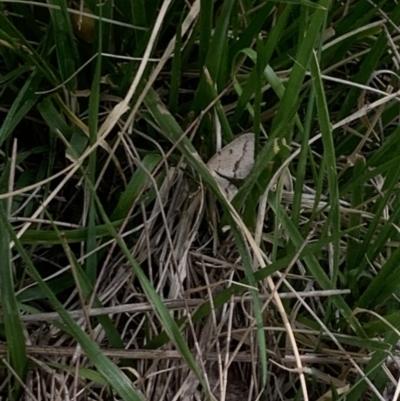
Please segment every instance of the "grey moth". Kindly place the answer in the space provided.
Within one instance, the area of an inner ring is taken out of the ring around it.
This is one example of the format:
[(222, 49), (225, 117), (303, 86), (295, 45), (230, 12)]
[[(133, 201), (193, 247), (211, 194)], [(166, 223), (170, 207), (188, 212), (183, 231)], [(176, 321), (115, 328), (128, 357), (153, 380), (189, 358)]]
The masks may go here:
[(248, 133), (239, 136), (234, 140), (215, 154), (208, 162), (207, 165), (217, 182), (229, 201), (231, 201), (237, 193), (238, 189), (234, 183), (237, 180), (243, 180), (249, 175), (254, 163), (254, 158), (255, 136), (253, 133)]

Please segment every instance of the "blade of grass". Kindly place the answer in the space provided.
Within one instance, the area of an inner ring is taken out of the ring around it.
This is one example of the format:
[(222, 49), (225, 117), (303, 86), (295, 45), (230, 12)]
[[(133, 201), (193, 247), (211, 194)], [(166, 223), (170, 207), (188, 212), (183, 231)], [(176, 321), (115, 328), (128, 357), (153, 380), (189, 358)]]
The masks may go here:
[[(354, 76), (354, 81), (361, 84), (366, 84), (370, 78), (374, 71), (376, 71), (380, 61), (383, 55), (386, 51), (387, 34), (383, 29), (380, 35), (374, 43), (370, 50), (366, 55), (363, 61), (358, 65), (358, 73)], [(356, 103), (361, 90), (359, 88), (353, 87), (347, 94), (338, 116), (338, 120), (341, 120), (351, 113), (352, 109)], [(400, 24), (400, 4), (397, 4), (390, 16), (391, 21), (395, 27)], [(391, 31), (394, 29), (392, 25), (388, 25), (388, 30)]]
[(0, 11), (0, 37), (3, 41), (3, 45), (6, 45), (8, 49), (12, 50), (13, 53), (17, 55), (29, 66), (35, 66), (37, 69), (36, 74), (41, 75), (50, 82), (54, 86), (58, 84), (55, 72), (51, 66), (46, 60), (46, 58), (42, 57), (33, 47), (21, 32), (11, 23), (10, 19), (5, 16), (4, 11)]
[(273, 2), (286, 3), (291, 4), (300, 5), (304, 6), (318, 9), (322, 10), (326, 10), (326, 8), (320, 4), (318, 4), (309, 0), (270, 0)]
[(62, 81), (66, 81), (66, 87), (70, 90), (75, 90), (77, 87), (77, 79), (75, 75), (76, 69), (76, 64), (81, 64), (77, 61), (79, 60), (76, 44), (67, 9), (67, 5), (65, 1), (61, 0), (48, 0), (50, 4), (60, 7), (58, 8), (50, 8), (50, 12), (53, 24), (52, 26), (59, 69), (62, 79)]
[[(256, 42), (257, 59), (256, 64), (254, 69), (255, 77), (254, 107), (253, 124), (253, 131), (255, 135), (255, 143), (259, 143), (260, 134), (261, 116), (261, 111), (262, 93), (264, 70), (269, 60), (270, 52), (268, 48), (263, 42), (261, 38), (259, 37)], [(255, 147), (254, 157), (256, 157), (259, 149)]]
[[(205, 65), (212, 79), (216, 84), (217, 88), (215, 89), (219, 92), (221, 88), (220, 75), (221, 70), (226, 68), (227, 59), (222, 55), (226, 54), (229, 23), (232, 10), (234, 6), (235, 0), (227, 0), (223, 3), (221, 12), (215, 30), (214, 35), (208, 47), (208, 50)], [(194, 110), (199, 114), (213, 99), (209, 99), (207, 85), (205, 81), (206, 77), (202, 75), (195, 98), (192, 103)], [(207, 46), (205, 42), (203, 46)], [(207, 12), (204, 9), (203, 12)], [(207, 40), (204, 37), (203, 40)]]
[(396, 289), (400, 289), (400, 284), (397, 279), (400, 273), (400, 264), (398, 263), (400, 255), (400, 246), (392, 254), (385, 264), (380, 269), (377, 275), (373, 279), (367, 288), (361, 295), (357, 303), (358, 307), (366, 309), (374, 309), (387, 298), (392, 296)]
[[(253, 170), (247, 178), (234, 200), (234, 204), (237, 208), (243, 206), (247, 195), (251, 190), (259, 176), (274, 157), (274, 140), (278, 137), (285, 138), (287, 143), (291, 143), (293, 121), (295, 117), (298, 104), (299, 95), (308, 64), (311, 57), (314, 46), (320, 34), (320, 30), (323, 25), (325, 14), (324, 10), (317, 9), (312, 16), (305, 36), (299, 45), (297, 54), (284, 95), (277, 113), (272, 125), (268, 141), (261, 150), (255, 161)], [(322, 8), (326, 8), (329, 4), (329, 0), (322, 0), (318, 3)]]
[(276, 116), (273, 121), (271, 129), (271, 137), (282, 136), (286, 139), (287, 143), (291, 143), (291, 132), (290, 128), (297, 109), (299, 95), (308, 65), (313, 53), (314, 48), (320, 35), (320, 31), (323, 26), (326, 15), (326, 11), (329, 5), (329, 0), (319, 0), (318, 7), (312, 15), (310, 22), (303, 38), (299, 45), (295, 60), (286, 89)]
[[(311, 274), (322, 289), (326, 290), (335, 288), (332, 283), (331, 279), (327, 275), (314, 255), (304, 256), (304, 260)], [(298, 249), (304, 241), (301, 235), (283, 209), (281, 205), (278, 205), (279, 209), (279, 215), (281, 218), (282, 227), (286, 230), (295, 247)], [(332, 301), (344, 318), (348, 320), (352, 315), (352, 310), (343, 299), (340, 295), (331, 297)], [(354, 324), (353, 328), (358, 336), (365, 338), (366, 336), (358, 322), (355, 320), (351, 322)], [(274, 212), (278, 214), (277, 206), (274, 194), (270, 193), (271, 199), (269, 203)], [(337, 236), (332, 238), (337, 240)]]
[[(372, 356), (370, 361), (364, 369), (365, 375), (373, 381), (377, 376), (381, 370), (382, 364), (386, 361), (388, 356), (386, 351), (376, 351)], [(345, 396), (340, 397), (339, 401), (358, 401), (365, 396), (365, 392), (367, 388), (367, 384), (363, 378), (362, 378), (356, 382)], [(397, 343), (399, 337), (394, 331), (388, 333), (383, 340), (383, 342), (390, 344), (393, 346)], [(380, 401), (386, 400), (382, 397), (381, 397)], [(387, 377), (385, 374), (386, 378), (386, 384), (387, 382)]]
[(18, 94), (11, 107), (3, 123), (0, 128), (0, 147), (5, 140), (9, 137), (19, 123), (26, 115), (38, 100), (40, 96), (35, 93), (37, 90), (42, 78), (41, 74), (34, 71), (27, 80), (25, 84)]
[[(148, 13), (146, 10), (146, 4), (144, 0), (136, 0), (130, 2), (132, 21), (133, 24), (137, 26), (145, 27), (149, 26), (148, 19)], [(140, 30), (135, 30), (134, 32), (136, 43), (136, 47), (140, 48), (138, 50), (142, 51), (139, 45), (141, 45), (143, 41), (144, 34), (146, 33)]]
[[(15, 293), (15, 284), (11, 258), (10, 239), (6, 224), (8, 219), (6, 213), (6, 200), (0, 200), (0, 207), (4, 210), (4, 215), (0, 217), (0, 292), (2, 311), (2, 320), (4, 324), (5, 334), (9, 355), (10, 364), (19, 378), (23, 381), (25, 377), (28, 359), (27, 358), (25, 339), (23, 331), (23, 326), (19, 317), (19, 311)], [(16, 400), (20, 397), (22, 388), (19, 380), (12, 380), (13, 387), (10, 399)], [(5, 178), (4, 171), (1, 185), (4, 190)]]
[[(45, 295), (37, 283), (27, 288), (20, 291), (17, 295), (17, 299), (20, 305), (21, 310), (26, 310), (26, 304), (33, 300), (43, 300), (47, 297)], [(68, 289), (72, 289), (74, 282), (70, 275), (71, 274), (63, 274), (58, 277), (54, 279), (50, 280), (46, 280), (47, 284), (50, 289), (55, 295), (59, 294)], [(40, 311), (36, 311), (37, 314)], [(33, 313), (32, 311), (29, 313)]]
[(101, 386), (106, 386), (108, 382), (99, 373), (92, 369), (84, 368), (80, 368), (72, 367), (64, 364), (47, 361), (48, 366), (67, 372), (74, 375), (77, 374), (81, 379), (85, 379), (89, 381), (93, 382)]
[(174, 56), (172, 61), (171, 72), (171, 78), (169, 98), (168, 104), (170, 109), (172, 113), (178, 113), (179, 91), (181, 86), (182, 62), (181, 48), (182, 46), (182, 19), (177, 28), (176, 36), (176, 40), (174, 50)]
[[(387, 161), (383, 161), (371, 170), (367, 162), (366, 168), (361, 175), (356, 177), (349, 180), (341, 187), (340, 191), (340, 195), (344, 195), (350, 192), (353, 186), (361, 185), (366, 182), (367, 182), (377, 176), (387, 174), (388, 171), (392, 170), (396, 171), (398, 166), (400, 162), (400, 156), (396, 156)], [(397, 145), (396, 149), (399, 147)]]
[[(254, 39), (259, 33), (263, 28), (267, 21), (267, 17), (270, 15), (273, 10), (274, 5), (270, 2), (265, 2), (259, 10), (253, 17), (249, 23), (236, 39), (230, 46), (229, 51), (228, 61), (228, 65), (233, 69), (236, 64), (235, 60), (238, 54), (253, 43)], [(279, 24), (279, 21), (276, 23)]]
[[(358, 265), (359, 261), (357, 257), (359, 253), (360, 246), (359, 241), (361, 240), (360, 235), (360, 228), (357, 228), (353, 236), (349, 237), (348, 242), (348, 248), (345, 273), (350, 287), (356, 299), (359, 298), (359, 294), (357, 282), (358, 282), (353, 274)], [(363, 203), (364, 197), (364, 185), (358, 185), (353, 188), (351, 202), (351, 207), (356, 208)], [(354, 168), (354, 176), (357, 177), (365, 170), (365, 160), (361, 158), (358, 158), (355, 163)], [(359, 227), (362, 223), (361, 215), (357, 214), (351, 214), (349, 221), (349, 227)]]
[(0, 218), (3, 222), (6, 229), (11, 239), (14, 243), (32, 278), (38, 283), (51, 305), (60, 316), (68, 329), (81, 346), (87, 356), (110, 385), (119, 395), (124, 401), (143, 401), (143, 398), (134, 390), (131, 382), (126, 376), (111, 360), (104, 356), (97, 344), (93, 342), (90, 338), (70, 316), (63, 306), (44, 281), (39, 273), (36, 269), (24, 248), (15, 234), (13, 228), (7, 220), (6, 211), (0, 202)]
[[(289, 16), (291, 12), (291, 6), (285, 6), (284, 10), (280, 14), (276, 24), (273, 27), (263, 48), (262, 62), (259, 60), (258, 53), (254, 56), (253, 61), (255, 65), (246, 84), (243, 89), (243, 91), (239, 98), (232, 120), (232, 124), (236, 124), (246, 107), (251, 97), (255, 93), (254, 91), (256, 87), (255, 81), (257, 76), (256, 71), (257, 71), (256, 67), (264, 71), (268, 64), (272, 55), (276, 49), (280, 36), (286, 25)], [(269, 15), (264, 15), (265, 19)], [(240, 49), (241, 53), (245, 49)]]
[[(53, 135), (56, 130), (60, 131), (67, 140), (70, 141), (73, 134), (73, 129), (68, 125), (63, 117), (56, 108), (53, 101), (52, 97), (45, 97), (37, 106), (37, 108), (44, 120), (48, 125)], [(80, 154), (80, 152), (78, 149), (74, 149), (75, 153)]]
[[(374, 243), (373, 239), (383, 216), (383, 213), (394, 193), (398, 196), (398, 192), (394, 190), (398, 183), (400, 175), (400, 165), (398, 164), (393, 166), (393, 170), (388, 170), (388, 177), (386, 177), (385, 188), (383, 188), (383, 195), (376, 203), (376, 208), (374, 212), (374, 217), (368, 228), (368, 230), (364, 237), (363, 242), (359, 248), (357, 270), (355, 274), (356, 279), (360, 276), (366, 267), (372, 260), (370, 259), (371, 255), (371, 251), (375, 251), (378, 249), (370, 245)], [(383, 237), (377, 239), (378, 243), (382, 244)], [(393, 213), (397, 216), (397, 210)]]
[[(309, 96), (304, 127), (301, 140), (301, 150), (299, 155), (296, 173), (296, 180), (295, 185), (291, 219), (295, 226), (299, 225), (302, 205), (303, 190), (306, 177), (307, 161), (307, 157), (310, 152), (311, 155), (311, 148), (308, 143), (314, 119), (315, 107), (315, 93), (313, 88), (312, 88)], [(318, 203), (318, 197), (316, 197), (314, 209)]]
[[(93, 292), (93, 284), (76, 258), (64, 236), (53, 223), (54, 231), (58, 234), (65, 253), (68, 257), (68, 259), (72, 267), (74, 273), (75, 286), (81, 290), (84, 300), (88, 303), (92, 296)], [(124, 349), (124, 344), (117, 329), (108, 315), (97, 316), (98, 321), (102, 326), (109, 342), (112, 347)], [(104, 307), (96, 295), (93, 302), (93, 307), (98, 308)], [(51, 219), (51, 215), (47, 217)], [(82, 305), (83, 307), (87, 305)]]
[[(223, 3), (221, 13), (218, 19), (213, 37), (209, 45), (205, 64), (211, 76), (216, 83), (218, 89), (221, 85), (220, 78), (220, 71), (224, 68), (223, 63), (224, 59), (221, 57), (224, 53), (227, 45), (226, 41), (228, 37), (229, 24), (230, 18), (235, 2), (234, 0), (228, 0)], [(215, 56), (219, 54), (219, 58)]]
[[(332, 229), (332, 233), (335, 237), (340, 230), (339, 195), (337, 176), (335, 148), (333, 140), (332, 126), (330, 122), (328, 108), (325, 96), (321, 75), (317, 58), (317, 56), (314, 52), (310, 64), (310, 70), (312, 75), (317, 109), (318, 113), (319, 125), (321, 132), (324, 149), (324, 157), (328, 179), (329, 195), (329, 202), (330, 208), (328, 221)], [(338, 240), (333, 243), (332, 277), (332, 284), (335, 288), (339, 267), (339, 263), (340, 245)]]
[[(98, 33), (97, 38), (97, 48), (98, 56), (96, 59), (95, 69), (91, 88), (91, 92), (89, 100), (89, 120), (88, 124), (89, 130), (89, 142), (90, 146), (94, 145), (97, 139), (98, 127), (99, 104), (100, 98), (100, 86), (102, 63), (103, 37), (102, 28), (102, 6), (98, 7), (100, 20), (98, 21), (97, 28)], [(86, 243), (86, 249), (89, 256), (86, 261), (85, 266), (85, 272), (92, 285), (96, 282), (97, 276), (97, 253), (92, 252), (96, 247), (96, 210), (94, 198), (86, 183), (85, 190), (88, 200), (88, 235)], [(87, 178), (93, 185), (96, 181), (96, 170), (97, 152), (96, 149), (89, 155)]]
[(222, 127), (222, 131), (224, 134), (224, 138), (226, 141), (228, 143), (234, 139), (234, 137), (225, 111), (218, 96), (215, 83), (212, 78), (207, 69), (205, 68), (203, 72), (204, 74), (207, 93), (209, 99), (213, 99), (213, 102), (215, 102), (215, 109), (218, 115), (218, 120)]
[(15, 69), (4, 75), (0, 75), (0, 87), (2, 88), (11, 84), (17, 79), (21, 77), (30, 70), (30, 67), (25, 65)]
[(29, 4), (20, 4), (17, 2), (13, 2), (12, 6), (14, 10), (15, 14), (20, 15), (24, 25), (24, 29), (26, 29), (25, 36), (30, 38), (31, 41), (38, 40), (42, 36), (41, 33), (40, 27), (37, 20), (35, 19)]
[(212, 36), (213, 7), (214, 7), (212, 0), (201, 0), (200, 4), (200, 8), (199, 23), (198, 22), (199, 30), (199, 60), (198, 58), (199, 66), (199, 70), (202, 70), (206, 63), (207, 55), (209, 51), (210, 47), (210, 43)]
[(150, 154), (145, 156), (141, 162), (144, 168), (140, 166), (133, 174), (124, 192), (120, 197), (117, 205), (111, 215), (111, 221), (115, 221), (120, 219), (124, 219), (128, 214), (133, 204), (137, 201), (140, 194), (142, 193), (148, 182), (148, 173), (154, 170), (162, 160), (161, 156), (157, 154)]
[[(54, 231), (44, 230), (27, 230), (20, 239), (22, 244), (45, 244), (49, 245), (54, 244), (61, 244), (57, 235)], [(68, 240), (69, 243), (74, 243), (83, 242), (87, 238), (88, 232), (88, 228), (80, 228), (82, 229), (62, 230)], [(109, 237), (109, 231), (106, 226), (103, 224), (96, 227), (96, 238), (100, 239), (101, 238)], [(117, 220), (112, 223), (116, 228), (120, 227), (124, 220)]]

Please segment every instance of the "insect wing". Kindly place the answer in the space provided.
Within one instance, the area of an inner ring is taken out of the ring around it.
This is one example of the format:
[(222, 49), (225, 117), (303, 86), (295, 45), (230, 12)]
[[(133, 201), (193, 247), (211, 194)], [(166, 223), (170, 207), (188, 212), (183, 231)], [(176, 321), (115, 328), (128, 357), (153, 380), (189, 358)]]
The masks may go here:
[(226, 179), (212, 171), (212, 173), (216, 181), (225, 195), (229, 202), (233, 199), (238, 192), (238, 188), (236, 186)]
[(221, 176), (231, 179), (243, 179), (248, 176), (254, 164), (254, 147), (255, 137), (253, 133), (248, 133), (242, 135), (237, 138), (214, 155), (207, 164), (209, 168)]

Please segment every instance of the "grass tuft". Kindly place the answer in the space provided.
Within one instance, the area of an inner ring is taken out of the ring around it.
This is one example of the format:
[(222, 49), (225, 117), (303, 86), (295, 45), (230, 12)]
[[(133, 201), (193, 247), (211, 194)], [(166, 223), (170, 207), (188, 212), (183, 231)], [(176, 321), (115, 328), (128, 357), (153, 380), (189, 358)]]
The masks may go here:
[[(398, 360), (400, 317), (399, 252), (400, 200), (398, 32), (400, 5), (392, 1), (225, 1), (195, 0), (183, 3), (169, 0), (59, 1), (38, 2), (9, 0), (0, 3), (0, 308), (1, 399), (148, 400), (328, 400), (353, 401), (397, 399), (400, 392)], [(254, 154), (246, 148), (248, 141), (234, 140), (249, 132), (255, 133)], [(232, 171), (210, 170), (211, 166), (229, 165)], [(243, 180), (240, 170), (244, 164), (252, 170)]]

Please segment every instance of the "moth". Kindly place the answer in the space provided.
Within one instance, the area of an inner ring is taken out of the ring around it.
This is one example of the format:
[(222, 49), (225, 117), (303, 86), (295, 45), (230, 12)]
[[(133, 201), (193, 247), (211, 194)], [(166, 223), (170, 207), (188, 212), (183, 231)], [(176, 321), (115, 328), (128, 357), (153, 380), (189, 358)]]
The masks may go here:
[(238, 137), (218, 152), (208, 161), (207, 165), (217, 182), (229, 201), (231, 201), (237, 193), (238, 189), (235, 183), (246, 178), (250, 173), (254, 165), (255, 133), (247, 133)]

